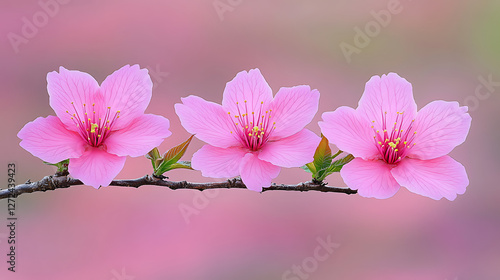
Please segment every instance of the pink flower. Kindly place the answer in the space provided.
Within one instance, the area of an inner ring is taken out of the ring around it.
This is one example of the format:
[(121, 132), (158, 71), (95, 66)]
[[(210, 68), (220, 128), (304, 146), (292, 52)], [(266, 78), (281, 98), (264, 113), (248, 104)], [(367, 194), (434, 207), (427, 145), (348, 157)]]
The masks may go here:
[(150, 101), (152, 93), (152, 82), (146, 69), (140, 69), (138, 65), (131, 66), (126, 65), (106, 78), (100, 87), (94, 78), (86, 73), (68, 70), (60, 66), (59, 72), (50, 72), (47, 76), (50, 104), (57, 116), (40, 117), (24, 126), (18, 134), (22, 140), (20, 145), (35, 156), (51, 163), (56, 163), (69, 158), (68, 172), (74, 177), (79, 179), (85, 184), (97, 188), (101, 186), (108, 186), (124, 166), (126, 156), (138, 157), (145, 154), (158, 145), (167, 137), (171, 135), (169, 129), (169, 121), (164, 117), (144, 113)]
[(209, 144), (204, 146), (192, 156), (192, 167), (197, 170), (201, 170), (203, 176), (219, 178), (240, 176), (245, 185), (251, 190), (260, 191), (271, 184), (271, 180), (277, 177), (282, 167), (298, 167), (312, 161), (315, 150), (321, 139), (312, 132), (304, 128), (312, 119), (317, 111), (320, 93), (316, 90), (310, 90), (309, 86), (298, 86), (290, 88), (281, 88), (273, 99), (272, 91), (258, 69), (238, 73), (234, 79), (227, 84), (223, 94), (222, 106), (205, 100), (196, 96), (189, 96), (182, 99), (183, 104), (176, 104), (175, 109), (184, 128), (201, 140)]
[(402, 185), (412, 192), (438, 200), (443, 197), (453, 201), (458, 194), (463, 194), (469, 182), (465, 169), (462, 165), (447, 155), (455, 147), (465, 141), (472, 120), (467, 111), (467, 107), (460, 107), (457, 102), (434, 101), (428, 104), (417, 113), (417, 108), (413, 97), (411, 84), (393, 72), (382, 77), (374, 76), (368, 82), (356, 110), (349, 107), (341, 107), (333, 112), (325, 112), (322, 117), (324, 121), (319, 123), (323, 134), (340, 149), (354, 155), (356, 158), (342, 168), (341, 175), (348, 186), (353, 189), (358, 189), (359, 194), (366, 197), (387, 198), (393, 196)]

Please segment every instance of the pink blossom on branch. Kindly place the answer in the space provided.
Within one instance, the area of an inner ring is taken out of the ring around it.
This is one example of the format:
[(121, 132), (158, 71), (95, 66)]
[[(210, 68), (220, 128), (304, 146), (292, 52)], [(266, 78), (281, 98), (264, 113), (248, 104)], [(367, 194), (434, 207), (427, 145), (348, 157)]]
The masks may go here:
[(144, 114), (152, 95), (152, 82), (146, 69), (140, 69), (138, 65), (126, 65), (106, 78), (100, 87), (93, 77), (86, 73), (77, 71), (70, 71), (62, 67), (56, 72), (48, 73), (47, 78), (50, 104), (57, 116), (40, 117), (25, 125), (17, 135), (22, 140), (20, 145), (35, 156), (47, 162), (56, 163), (69, 158), (68, 170), (70, 175), (93, 187), (108, 186), (124, 166), (126, 156), (136, 157), (144, 155), (157, 146), (167, 137), (171, 135), (168, 118), (151, 114)]
[(444, 197), (453, 201), (458, 194), (463, 194), (469, 182), (465, 168), (459, 163), (447, 155), (452, 149), (465, 141), (472, 120), (467, 111), (467, 107), (460, 107), (457, 102), (433, 101), (418, 111), (413, 96), (411, 84), (396, 74), (391, 73), (382, 77), (374, 76), (368, 81), (357, 108), (341, 107), (332, 112), (327, 112), (322, 115), (323, 121), (318, 123), (323, 134), (340, 149), (357, 157), (342, 168), (341, 175), (348, 186), (353, 189), (357, 189), (359, 194), (366, 197), (387, 198), (393, 196), (402, 185), (412, 192), (438, 200)]
[(197, 170), (201, 170), (203, 176), (217, 178), (232, 177), (240, 175), (243, 182), (250, 190), (259, 191), (271, 185), (271, 180), (277, 177), (282, 167), (299, 167), (312, 161), (315, 150), (319, 143), (320, 138), (312, 132), (304, 128), (312, 120), (318, 109), (319, 95), (318, 90), (312, 90), (307, 86), (299, 86), (288, 88), (281, 88), (273, 99), (271, 89), (258, 69), (239, 72), (232, 81), (228, 82), (223, 94), (222, 105), (206, 101), (198, 96), (189, 96), (182, 99), (182, 104), (176, 104), (175, 109), (185, 129), (207, 144), (194, 154), (192, 160), (192, 167)]

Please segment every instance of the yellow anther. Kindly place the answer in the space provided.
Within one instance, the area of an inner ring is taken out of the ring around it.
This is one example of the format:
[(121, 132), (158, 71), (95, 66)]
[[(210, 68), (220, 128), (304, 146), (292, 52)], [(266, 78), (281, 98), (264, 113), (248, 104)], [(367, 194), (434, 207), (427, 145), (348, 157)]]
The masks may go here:
[(252, 133), (249, 133), (248, 136), (252, 136)]
[(375, 120), (373, 120), (372, 123), (375, 123)]
[(273, 125), (277, 124), (275, 123), (277, 122), (273, 122)]
[(388, 131), (386, 130), (385, 128), (383, 131), (384, 133)]
[(87, 115), (87, 112), (85, 112), (84, 115)]
[(83, 105), (84, 106), (86, 106), (85, 102)]
[(230, 115), (230, 112), (227, 113)]
[(406, 145), (407, 143), (407, 141), (404, 141), (403, 144)]
[(417, 134), (416, 130), (414, 133), (415, 134)]
[(236, 114), (235, 118), (239, 118), (238, 114), (237, 116)]
[(107, 109), (111, 109), (111, 107), (107, 107)]
[(261, 101), (261, 105), (262, 104), (265, 102)]
[(398, 152), (398, 149), (395, 149), (395, 152)]
[(120, 113), (122, 111), (118, 110), (117, 109), (116, 113)]
[(90, 131), (91, 133), (95, 133), (95, 129), (99, 126), (95, 123), (92, 123), (91, 126), (91, 130)]
[(247, 103), (247, 100), (244, 100), (244, 103)]
[(374, 126), (371, 126), (371, 128), (374, 128)]
[(378, 141), (378, 144), (381, 145), (382, 145), (382, 142)]
[(100, 136), (102, 135), (97, 135), (98, 138), (102, 137)]
[(230, 131), (231, 134), (234, 132)]
[(248, 129), (248, 125), (246, 125), (245, 128)]
[(254, 115), (254, 112), (252, 112), (252, 115)]
[(396, 148), (397, 145), (395, 143), (391, 142), (390, 142), (387, 144), (393, 148)]
[(376, 130), (376, 133), (379, 133), (379, 130)]
[(92, 106), (95, 106), (95, 104), (94, 102)]
[(400, 132), (403, 132), (403, 129), (401, 129)]
[(69, 111), (66, 111), (66, 113), (69, 113)]
[(259, 130), (258, 126), (254, 126), (252, 130), (255, 132), (259, 131)]
[(235, 123), (236, 126), (240, 125), (238, 124), (240, 123)]
[(401, 157), (398, 157), (398, 160), (401, 160)]
[(71, 102), (71, 104), (74, 104), (74, 102)]

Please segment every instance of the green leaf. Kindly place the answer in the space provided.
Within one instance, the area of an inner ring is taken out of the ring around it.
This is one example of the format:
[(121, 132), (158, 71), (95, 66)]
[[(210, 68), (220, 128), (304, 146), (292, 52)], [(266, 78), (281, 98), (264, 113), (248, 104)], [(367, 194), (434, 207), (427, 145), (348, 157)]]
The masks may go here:
[(336, 161), (328, 168), (328, 174), (327, 176), (334, 172), (339, 172), (342, 168), (344, 165), (348, 163), (354, 159), (354, 156), (351, 154), (349, 154), (343, 158)]
[(315, 152), (314, 157), (313, 165), (316, 167), (316, 170), (320, 170), (326, 164), (330, 165), (331, 161), (331, 148), (330, 150), (328, 139), (322, 135), (321, 141), (320, 142)]
[(161, 163), (162, 158), (159, 151), (157, 147), (156, 147), (153, 149), (145, 155), (145, 157), (151, 160), (152, 164), (154, 170), (156, 170), (158, 165)]
[(160, 174), (162, 174), (168, 171), (175, 169), (186, 169), (193, 170), (193, 168), (191, 166), (191, 162), (187, 161), (182, 161), (175, 163), (165, 167), (164, 169), (158, 171), (163, 172)]
[(310, 167), (308, 166), (313, 164), (309, 163), (305, 165), (300, 167), (301, 168), (307, 172), (309, 173), (313, 173), (310, 168)]
[(192, 139), (194, 135), (191, 135), (186, 141), (172, 148), (166, 152), (163, 156), (161, 161), (155, 170), (154, 174), (159, 176), (168, 171), (173, 169), (180, 168), (191, 168), (190, 165), (180, 163), (175, 167), (171, 167), (175, 164), (178, 163), (179, 159), (183, 156)]

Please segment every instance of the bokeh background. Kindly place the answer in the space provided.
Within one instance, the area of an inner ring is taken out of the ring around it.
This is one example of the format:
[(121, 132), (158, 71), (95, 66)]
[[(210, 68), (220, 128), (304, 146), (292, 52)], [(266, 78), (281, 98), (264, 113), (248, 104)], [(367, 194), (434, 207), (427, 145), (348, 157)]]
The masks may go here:
[[(413, 84), (415, 99), (420, 108), (434, 99), (455, 100), (469, 107), (473, 122), (467, 141), (452, 152), (451, 156), (466, 166), (470, 181), (466, 193), (452, 202), (445, 200), (436, 201), (401, 190), (391, 199), (378, 200), (340, 194), (269, 192), (261, 194), (245, 190), (224, 190), (203, 194), (187, 190), (177, 191), (151, 186), (134, 189), (111, 187), (96, 190), (86, 185), (17, 197), (17, 260), (15, 274), (7, 270), (7, 201), (0, 201), (0, 279), (192, 280), (251, 279), (383, 279), (500, 280), (500, 190), (498, 185), (500, 124), (500, 1), (410, 0), (323, 1), (208, 0), (175, 1), (89, 0), (9, 0), (0, 2), (0, 78), (1, 98), (0, 121), (1, 187), (7, 187), (7, 163), (16, 163), (16, 181), (37, 180), (55, 171), (20, 147), (16, 135), (26, 122), (53, 114), (46, 89), (46, 74), (61, 66), (90, 73), (101, 83), (109, 74), (126, 64), (138, 64), (149, 69), (154, 83), (153, 98), (147, 112), (163, 115), (170, 119), (173, 133), (159, 148), (163, 151), (185, 140), (189, 135), (181, 126), (172, 106), (182, 98), (193, 93), (213, 102), (221, 102), (224, 85), (240, 71), (259, 67), (275, 93), (282, 86), (306, 84), (322, 92), (319, 112), (308, 128), (319, 134), (318, 122), (322, 113), (344, 105), (355, 107), (369, 77), (396, 71)], [(142, 157), (128, 159), (118, 178), (135, 178), (151, 173), (148, 160)], [(276, 183), (296, 183), (309, 180), (308, 174), (299, 169), (283, 169)], [(355, 46), (356, 27), (363, 30), (368, 26), (370, 35), (348, 59), (339, 46), (343, 43)], [(324, 261), (313, 262), (314, 251), (321, 243), (318, 238), (340, 244)], [(200, 182), (214, 181), (195, 171), (180, 170), (169, 173), (170, 179)], [(376, 15), (389, 8), (396, 12), (380, 24), (375, 24)], [(186, 161), (203, 144), (196, 138), (185, 156)], [(304, 274), (283, 276), (286, 271), (305, 264)], [(333, 186), (345, 186), (339, 175), (335, 174), (326, 179)], [(494, 81), (489, 90), (484, 86), (476, 93), (482, 79)], [(181, 208), (195, 210), (184, 217)], [(23, 27), (34, 23), (36, 28)]]

